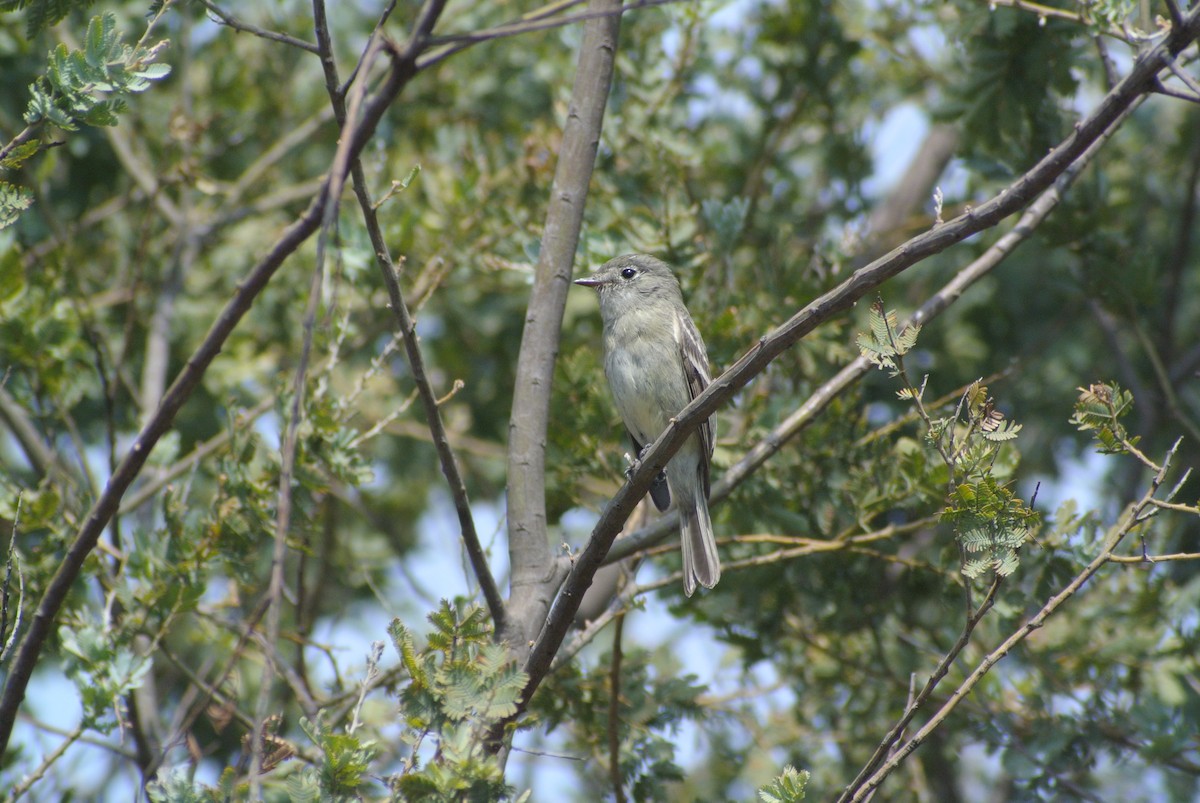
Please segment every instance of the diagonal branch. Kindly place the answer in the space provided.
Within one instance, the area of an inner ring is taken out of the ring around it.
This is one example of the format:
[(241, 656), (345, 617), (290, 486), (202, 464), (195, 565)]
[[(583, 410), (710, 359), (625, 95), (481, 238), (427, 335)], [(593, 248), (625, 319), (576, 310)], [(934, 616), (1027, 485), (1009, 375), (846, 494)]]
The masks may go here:
[(586, 590), (622, 526), (655, 477), (695, 429), (775, 359), (820, 324), (853, 306), (863, 295), (922, 260), (996, 224), (1020, 210), (1046, 190), (1143, 95), (1151, 91), (1164, 64), (1200, 36), (1200, 5), (1190, 10), (1183, 24), (1136, 62), (1129, 75), (1105, 96), (1093, 113), (1077, 124), (1072, 134), (1009, 187), (988, 202), (911, 240), (851, 275), (847, 281), (818, 298), (767, 335), (687, 406), (646, 452), (640, 464), (602, 513), (583, 552), (578, 556), (524, 667), (530, 677), (517, 715), (521, 714), (548, 671), (552, 660), (566, 634)]
[(591, 6), (584, 12), (554, 16), (564, 10), (579, 4), (583, 0), (561, 0), (547, 4), (542, 8), (525, 14), (518, 20), (488, 29), (437, 37), (429, 51), (423, 54), (418, 61), (419, 68), (424, 69), (476, 43), (558, 28), (584, 21), (589, 22), (607, 16), (619, 17), (629, 11), (676, 3), (684, 0), (635, 0), (629, 3), (613, 2), (602, 8)]
[(979, 606), (970, 612), (959, 638), (938, 664), (919, 694), (910, 699), (903, 714), (877, 747), (874, 754), (839, 800), (846, 800), (884, 760), (895, 754), (897, 744), (921, 706), (928, 702), (937, 686), (948, 673), (951, 666), (968, 644), (976, 627), (993, 606), (1003, 577), (996, 574), (984, 599)]
[(318, 49), (316, 45), (289, 35), (261, 28), (245, 22), (219, 7), (211, 0), (199, 0), (205, 8), (219, 23), (227, 26), (237, 32), (246, 32), (262, 38), (295, 47), (310, 53), (317, 53)]

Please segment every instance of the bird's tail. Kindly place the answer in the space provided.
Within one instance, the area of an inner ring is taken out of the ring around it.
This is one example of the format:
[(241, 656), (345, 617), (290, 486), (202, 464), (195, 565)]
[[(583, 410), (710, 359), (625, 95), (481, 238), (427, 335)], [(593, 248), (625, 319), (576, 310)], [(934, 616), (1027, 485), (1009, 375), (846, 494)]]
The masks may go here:
[[(684, 586), (685, 593), (689, 598), (694, 593), (697, 582), (708, 589), (714, 587), (720, 579), (721, 568), (707, 502), (703, 494), (698, 494), (687, 504), (681, 504), (681, 538)], [(680, 498), (680, 503), (686, 502)]]

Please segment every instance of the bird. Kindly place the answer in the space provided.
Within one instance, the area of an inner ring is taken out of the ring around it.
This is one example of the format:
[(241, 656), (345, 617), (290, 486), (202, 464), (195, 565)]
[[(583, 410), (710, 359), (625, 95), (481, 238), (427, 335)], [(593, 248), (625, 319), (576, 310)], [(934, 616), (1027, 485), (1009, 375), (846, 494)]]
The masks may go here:
[[(577, 279), (574, 283), (597, 290), (603, 327), (604, 369), (613, 398), (640, 460), (645, 448), (656, 440), (678, 413), (711, 383), (708, 357), (704, 342), (684, 303), (680, 286), (668, 263), (647, 254), (629, 254), (611, 259), (590, 275)], [(660, 475), (649, 490), (658, 510), (665, 510), (673, 499), (679, 513), (685, 596), (691, 597), (698, 584), (711, 589), (720, 580), (721, 568), (708, 507), (710, 467), (715, 435), (715, 416), (704, 421), (665, 466), (665, 486)]]

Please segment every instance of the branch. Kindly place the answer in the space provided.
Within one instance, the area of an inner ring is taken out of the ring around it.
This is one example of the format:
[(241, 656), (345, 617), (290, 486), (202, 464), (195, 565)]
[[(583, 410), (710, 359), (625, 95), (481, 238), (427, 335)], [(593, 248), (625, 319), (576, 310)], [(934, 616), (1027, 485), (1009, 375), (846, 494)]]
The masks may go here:
[[(292, 399), (280, 451), (280, 470), (277, 494), (275, 532), (268, 579), (267, 602), (267, 622), (265, 639), (260, 639), (264, 658), (257, 695), (251, 739), (251, 757), (248, 774), (251, 799), (259, 799), (261, 792), (259, 778), (263, 764), (263, 740), (275, 674), (286, 672), (286, 664), (280, 660), (276, 650), (279, 638), (284, 589), (284, 566), (287, 555), (287, 537), (290, 529), (292, 505), (292, 484), (295, 467), (299, 426), (305, 414), (304, 399), (317, 315), (319, 311), (323, 286), (327, 243), (332, 222), (335, 218), (340, 196), (340, 178), (344, 180), (345, 162), (336, 157), (330, 172), (329, 202), (322, 216), (323, 222), (317, 245), (315, 263), (309, 289), (309, 297), (302, 325), (303, 335), (301, 351), (292, 383)], [(343, 126), (339, 139), (338, 158), (342, 155), (352, 133)], [(301, 702), (307, 716), (315, 714), (315, 704)]]
[(896, 751), (895, 747), (920, 707), (928, 701), (936, 687), (949, 671), (950, 667), (968, 644), (977, 625), (993, 606), (1003, 577), (996, 575), (984, 599), (978, 608), (970, 613), (959, 638), (938, 664), (919, 694), (908, 703), (904, 713), (880, 743), (871, 758), (839, 799), (839, 803), (844, 800), (865, 781), (884, 759), (893, 756)]
[(67, 466), (60, 462), (56, 454), (43, 440), (40, 432), (25, 410), (0, 383), (0, 417), (20, 446), (36, 475), (40, 478), (55, 472), (64, 479), (71, 477), (71, 473)]
[[(148, 418), (79, 530), (44, 593), (9, 672), (0, 701), (0, 755), (6, 750), (27, 685), (60, 609), (89, 554), (117, 510), (123, 494), (139, 474), (156, 443), (169, 430), (176, 415), (197, 388), (208, 367), (259, 294), (283, 262), (319, 228), (328, 200), (329, 179), (299, 218), (288, 227), (263, 259), (249, 272), (162, 399), (157, 410)], [(386, 110), (416, 73), (416, 50), (392, 52), (392, 68), (378, 93), (367, 103), (361, 124), (354, 129), (352, 153), (361, 152)]]
[(673, 421), (643, 456), (638, 468), (604, 510), (583, 552), (578, 556), (524, 667), (530, 678), (515, 716), (522, 712), (550, 668), (551, 662), (570, 626), (583, 594), (632, 509), (647, 491), (652, 480), (698, 426), (779, 356), (820, 324), (853, 306), (863, 295), (922, 260), (996, 224), (1016, 212), (1046, 190), (1153, 86), (1166, 58), (1176, 55), (1200, 35), (1200, 5), (1190, 11), (1183, 26), (1178, 28), (1136, 62), (1130, 74), (1102, 100), (1094, 112), (1076, 125), (1073, 133), (1012, 185), (988, 202), (911, 240), (850, 276), (848, 280), (810, 303), (777, 329), (762, 337), (757, 344), (677, 415)]
[(318, 53), (317, 46), (308, 42), (289, 35), (260, 28), (244, 22), (225, 11), (209, 0), (199, 0), (209, 13), (213, 15), (219, 23), (227, 26), (237, 32), (246, 32), (265, 39), (289, 45), (314, 54)]
[[(1041, 21), (1051, 17), (1065, 20), (1085, 27), (1094, 24), (1090, 16), (1046, 5), (1028, 0), (986, 0), (990, 6), (1003, 6), (1036, 14)], [(1111, 26), (1099, 29), (1107, 35), (1132, 45), (1136, 45), (1140, 41), (1145, 41), (1148, 37), (1136, 34), (1131, 30)]]
[(588, 11), (577, 14), (552, 17), (555, 13), (578, 4), (583, 0), (561, 0), (549, 4), (541, 9), (524, 15), (520, 20), (480, 31), (438, 37), (434, 43), (444, 43), (425, 54), (418, 61), (419, 68), (424, 69), (476, 43), (511, 37), (527, 33), (563, 27), (581, 21), (591, 22), (610, 16), (619, 17), (628, 11), (670, 4), (681, 0), (637, 0), (624, 6), (617, 0), (602, 9), (590, 7)]
[(607, 724), (609, 771), (616, 803), (626, 803), (620, 759), (620, 737), (619, 728), (621, 685), (622, 641), (624, 613), (618, 615), (613, 640), (609, 678), (609, 691), (610, 695)]
[[(938, 520), (938, 516), (930, 516), (900, 525), (889, 525), (881, 529), (855, 535), (845, 531), (832, 539), (818, 539), (802, 537), (770, 538), (743, 536), (735, 540), (761, 542), (767, 540), (791, 544), (788, 548), (723, 564), (723, 571), (735, 572), (741, 569), (764, 565), (816, 554), (825, 554), (843, 551), (869, 555), (884, 560), (898, 560), (912, 567), (913, 563), (865, 548), (862, 545), (890, 539), (935, 525)], [(586, 644), (590, 643), (609, 622), (630, 610), (635, 599), (642, 594), (664, 587), (678, 587), (682, 576), (681, 571), (645, 584), (628, 584), (604, 612), (589, 622), (571, 641), (556, 654), (551, 669), (552, 674), (570, 661)], [(922, 566), (933, 571), (939, 571), (931, 566)]]
[[(1140, 565), (1149, 568), (1156, 563), (1176, 561), (1189, 561), (1200, 560), (1200, 553), (1171, 553), (1173, 554), (1124, 556), (1112, 555), (1109, 562), (1124, 564)], [(1157, 502), (1151, 502), (1159, 506)]]
[(523, 657), (546, 617), (557, 584), (556, 567), (547, 532), (545, 506), (545, 448), (550, 396), (565, 305), (607, 99), (609, 94), (620, 23), (620, 0), (591, 0), (588, 12), (597, 14), (585, 26), (580, 54), (541, 240), (541, 247), (519, 352), (509, 429), (507, 514), (511, 568), (510, 627), (498, 633)]

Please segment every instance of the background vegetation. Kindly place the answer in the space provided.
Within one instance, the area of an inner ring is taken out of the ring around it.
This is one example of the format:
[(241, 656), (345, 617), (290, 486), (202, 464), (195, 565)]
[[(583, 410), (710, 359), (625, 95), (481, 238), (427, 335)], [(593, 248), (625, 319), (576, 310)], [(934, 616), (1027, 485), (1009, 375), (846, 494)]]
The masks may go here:
[[(670, 800), (923, 799), (1194, 800), (1199, 793), (1200, 484), (1186, 472), (1200, 457), (1200, 267), (1195, 238), (1200, 187), (1199, 8), (1134, 2), (716, 0), (620, 2), (253, 3), (0, 0), (0, 543), (8, 559), (0, 596), (0, 787), (12, 799), (140, 799)], [(722, 382), (690, 407), (627, 482), (622, 431), (603, 382), (595, 300), (565, 280), (619, 253), (650, 252), (673, 262)], [(712, 410), (719, 415), (713, 510), (726, 573), (713, 593), (682, 598), (674, 524), (634, 509), (657, 467)], [(600, 593), (575, 610), (601, 561)]]

